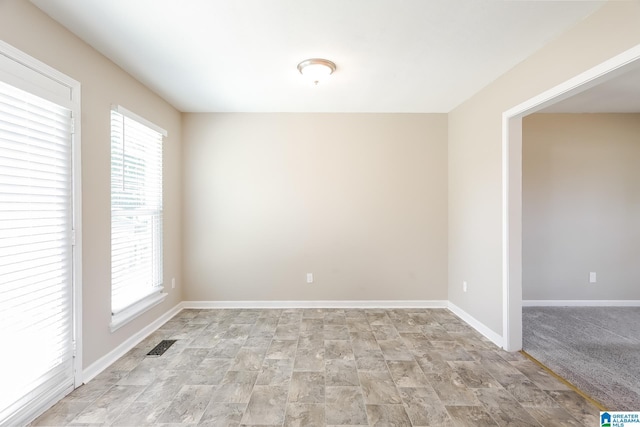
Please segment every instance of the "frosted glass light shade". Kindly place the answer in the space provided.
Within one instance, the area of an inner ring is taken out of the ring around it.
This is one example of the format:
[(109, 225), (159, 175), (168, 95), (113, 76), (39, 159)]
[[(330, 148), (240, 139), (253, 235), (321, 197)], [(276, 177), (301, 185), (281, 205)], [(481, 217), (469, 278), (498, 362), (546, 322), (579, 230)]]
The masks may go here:
[(308, 78), (316, 84), (330, 75), (335, 71), (336, 65), (332, 62), (328, 60), (317, 58), (308, 59), (298, 64), (298, 71), (306, 78)]

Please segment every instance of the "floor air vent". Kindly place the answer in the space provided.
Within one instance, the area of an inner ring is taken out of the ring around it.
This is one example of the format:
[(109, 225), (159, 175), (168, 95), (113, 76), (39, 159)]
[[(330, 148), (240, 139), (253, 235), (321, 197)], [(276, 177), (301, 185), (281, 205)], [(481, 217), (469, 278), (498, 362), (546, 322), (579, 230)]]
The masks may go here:
[(148, 353), (146, 354), (149, 356), (159, 356), (165, 353), (165, 351), (173, 345), (176, 341), (177, 340), (162, 340), (161, 342)]

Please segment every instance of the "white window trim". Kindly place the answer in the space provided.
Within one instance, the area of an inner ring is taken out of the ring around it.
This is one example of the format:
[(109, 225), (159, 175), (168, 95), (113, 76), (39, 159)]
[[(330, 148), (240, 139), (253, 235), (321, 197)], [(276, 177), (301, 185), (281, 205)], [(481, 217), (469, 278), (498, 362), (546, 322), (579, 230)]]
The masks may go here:
[[(164, 301), (168, 294), (163, 292), (165, 286), (160, 286), (154, 290), (151, 294), (125, 308), (116, 312), (112, 312), (110, 327), (111, 334), (122, 327), (135, 319), (150, 309)], [(119, 105), (112, 105), (110, 110), (115, 111), (148, 127), (159, 133), (165, 138), (169, 135), (166, 130), (141, 116)]]
[(164, 129), (150, 121), (123, 107), (119, 105), (112, 105), (112, 110), (117, 112), (146, 126), (161, 134), (166, 138), (168, 136), (168, 132)]
[(115, 314), (112, 314), (112, 319), (110, 325), (111, 332), (114, 332), (120, 328), (133, 320), (148, 310), (164, 301), (168, 294), (161, 291), (155, 292), (151, 295), (148, 296)]
[[(74, 389), (83, 384), (82, 370), (83, 364), (82, 315), (82, 186), (81, 179), (82, 175), (81, 148), (81, 83), (5, 42), (0, 39), (0, 54), (8, 59), (69, 88), (69, 97), (63, 97), (51, 91), (48, 87), (32, 84), (21, 75), (3, 74), (3, 79), (12, 85), (68, 108), (72, 111), (74, 122), (73, 126), (72, 165), (73, 224), (74, 236), (72, 279), (73, 285), (72, 295), (73, 299), (72, 306), (74, 317), (73, 325), (75, 354), (73, 367), (74, 371)], [(72, 390), (53, 390), (47, 395), (42, 397), (29, 408), (16, 416), (14, 420), (17, 424), (27, 424), (68, 394)]]

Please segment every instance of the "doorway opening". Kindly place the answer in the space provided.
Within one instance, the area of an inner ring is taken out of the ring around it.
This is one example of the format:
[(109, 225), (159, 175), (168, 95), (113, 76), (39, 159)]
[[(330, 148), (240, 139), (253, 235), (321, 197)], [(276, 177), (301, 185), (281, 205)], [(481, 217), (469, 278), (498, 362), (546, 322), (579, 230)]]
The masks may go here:
[(524, 117), (606, 82), (632, 70), (640, 68), (640, 44), (549, 90), (542, 93), (514, 107), (503, 113), (502, 126), (503, 226), (503, 346), (508, 351), (517, 351), (522, 349), (522, 174), (522, 121)]

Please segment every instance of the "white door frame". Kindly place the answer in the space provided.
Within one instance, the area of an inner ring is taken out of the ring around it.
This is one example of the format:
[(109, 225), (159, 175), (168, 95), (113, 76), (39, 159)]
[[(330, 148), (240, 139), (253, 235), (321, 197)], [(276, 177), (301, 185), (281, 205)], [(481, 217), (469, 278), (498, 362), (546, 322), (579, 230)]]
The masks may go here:
[[(49, 100), (67, 108), (72, 112), (73, 125), (72, 136), (72, 197), (73, 201), (72, 212), (73, 223), (72, 274), (73, 353), (73, 371), (74, 389), (83, 384), (82, 333), (82, 221), (81, 150), (81, 84), (74, 79), (7, 43), (0, 39), (0, 54), (10, 60), (14, 65), (10, 70), (0, 70), (4, 81), (15, 86)], [(17, 414), (16, 417), (23, 417), (29, 422), (64, 396), (52, 392), (40, 398), (35, 407), (26, 409), (23, 413)], [(26, 71), (30, 76), (39, 75), (36, 82), (22, 74)]]
[(503, 201), (502, 224), (503, 251), (502, 255), (503, 275), (503, 348), (508, 351), (517, 351), (522, 349), (522, 118), (526, 116), (616, 77), (631, 69), (640, 67), (640, 44), (588, 70), (569, 80), (534, 97), (504, 112), (502, 118), (502, 189)]

